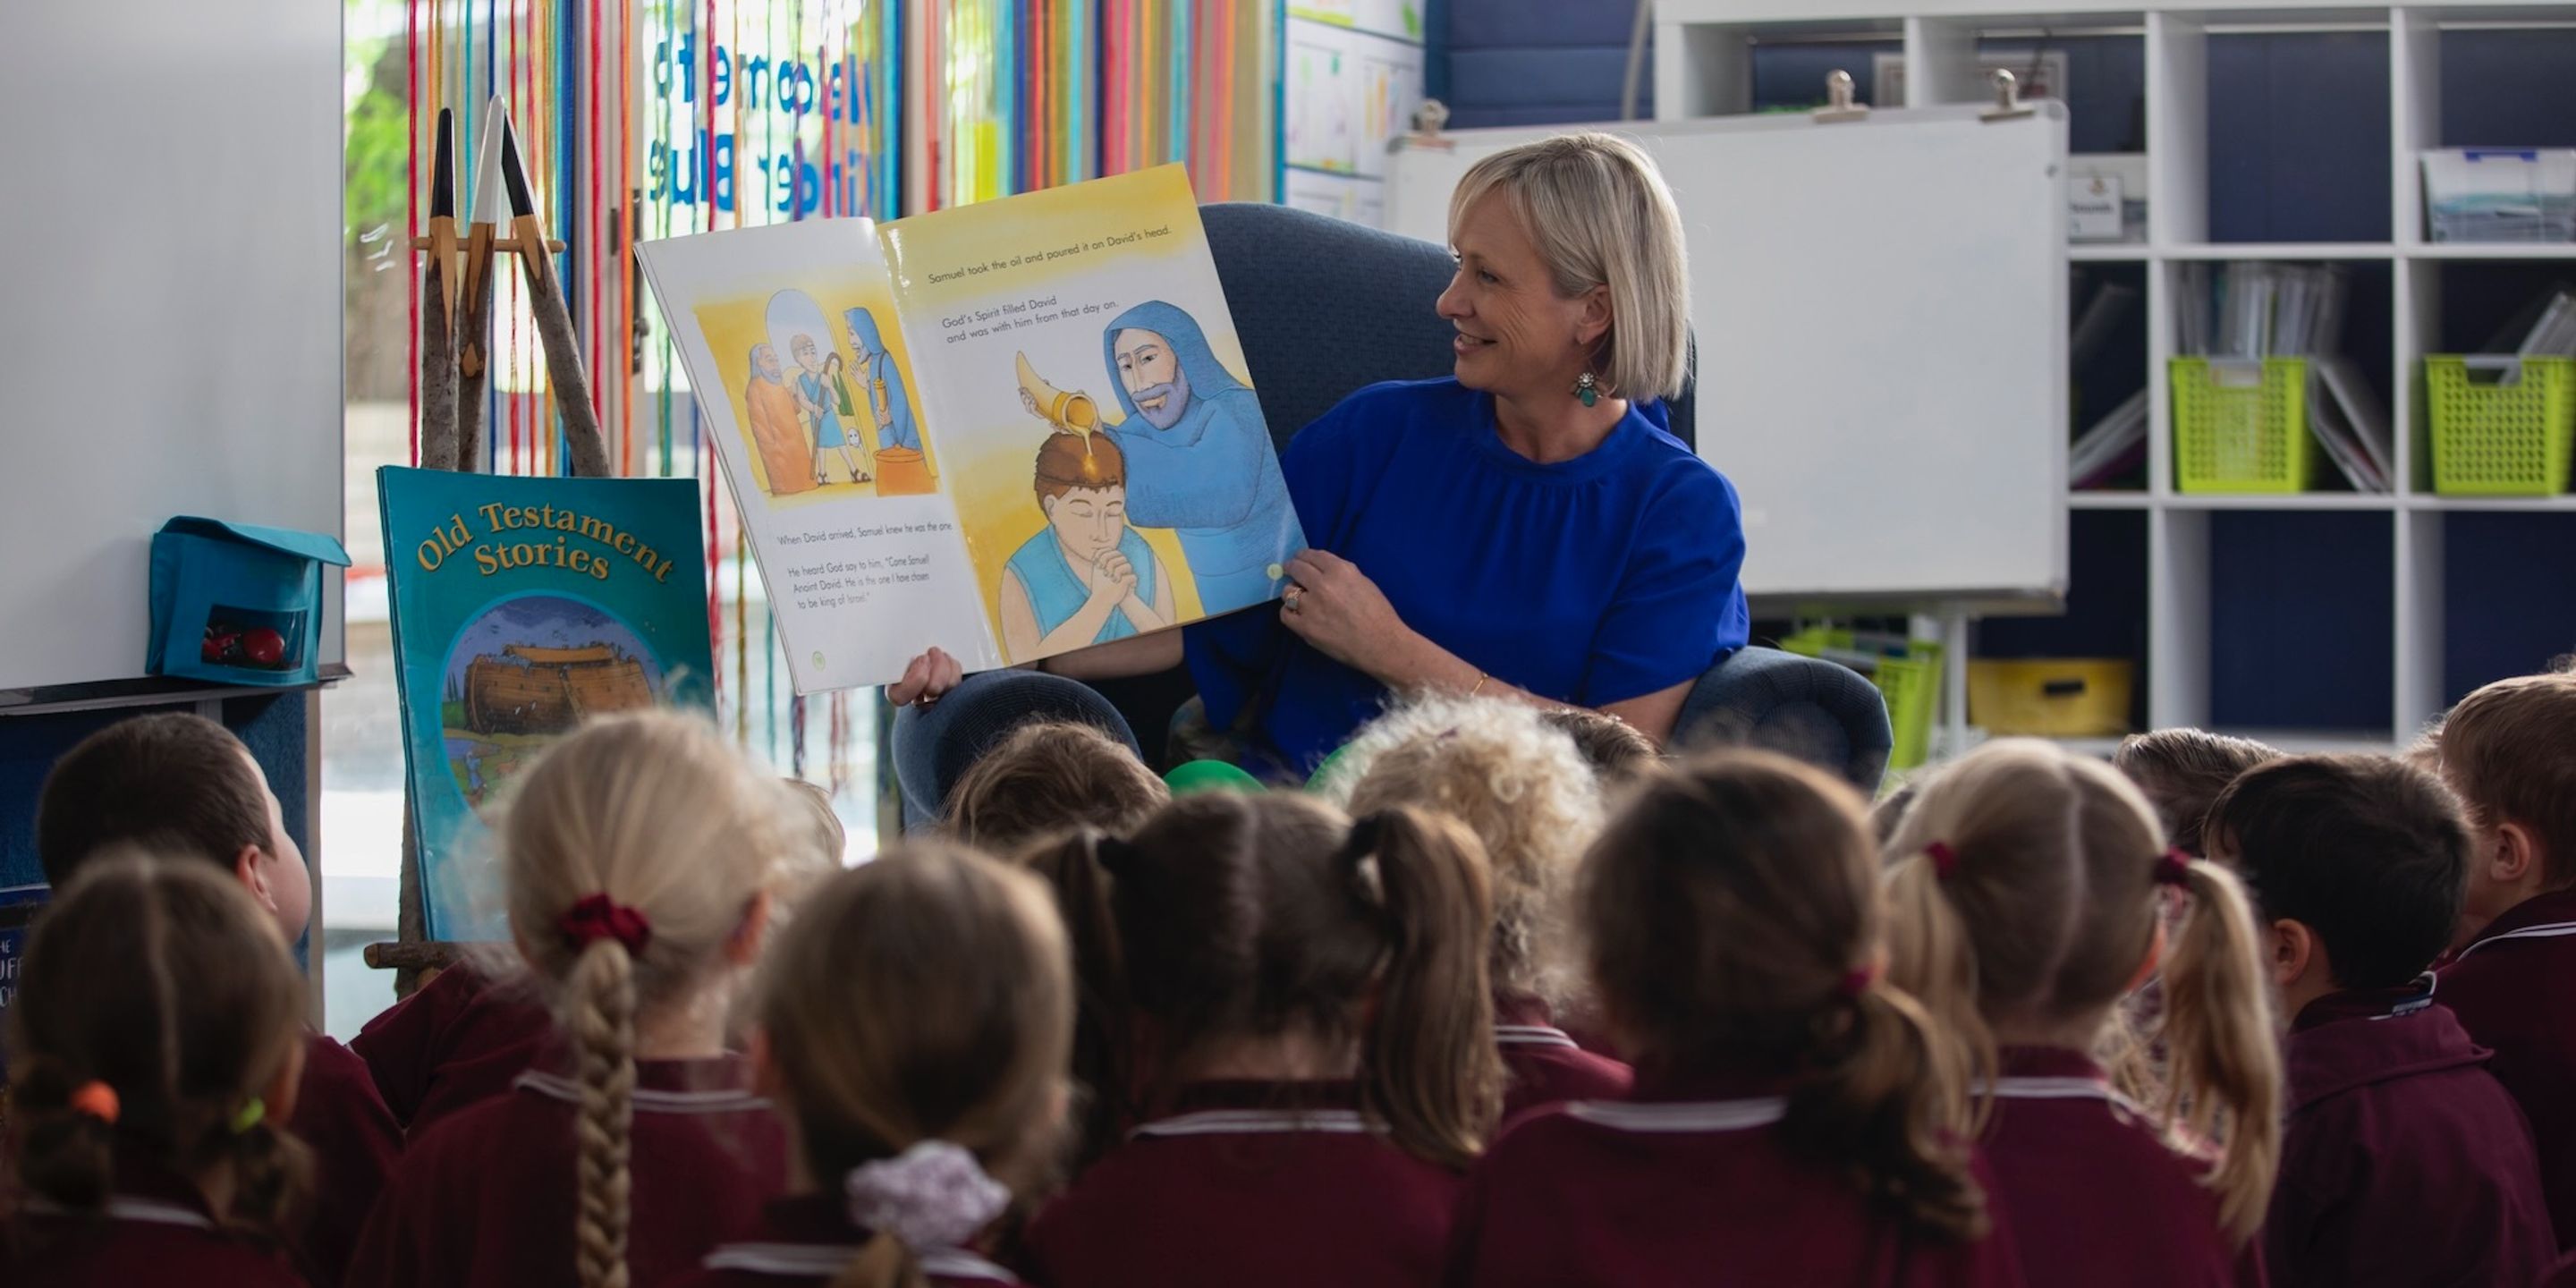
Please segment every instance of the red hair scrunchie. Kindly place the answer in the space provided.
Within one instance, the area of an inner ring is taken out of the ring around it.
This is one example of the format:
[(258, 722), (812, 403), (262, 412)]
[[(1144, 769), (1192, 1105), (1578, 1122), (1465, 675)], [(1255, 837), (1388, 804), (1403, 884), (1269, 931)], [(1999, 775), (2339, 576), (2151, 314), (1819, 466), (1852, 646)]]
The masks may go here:
[(577, 953), (601, 939), (612, 939), (624, 946), (631, 957), (640, 957), (651, 940), (650, 922), (640, 910), (616, 903), (605, 891), (583, 897), (557, 919), (557, 927), (569, 947)]
[(1959, 856), (1956, 850), (1946, 842), (1934, 841), (1924, 847), (1923, 852), (1932, 864), (1937, 877), (1947, 878), (1956, 871), (1959, 861)]
[(2170, 849), (2156, 859), (2153, 875), (2154, 884), (2187, 889), (2189, 881), (2189, 868), (2192, 858), (2178, 849)]

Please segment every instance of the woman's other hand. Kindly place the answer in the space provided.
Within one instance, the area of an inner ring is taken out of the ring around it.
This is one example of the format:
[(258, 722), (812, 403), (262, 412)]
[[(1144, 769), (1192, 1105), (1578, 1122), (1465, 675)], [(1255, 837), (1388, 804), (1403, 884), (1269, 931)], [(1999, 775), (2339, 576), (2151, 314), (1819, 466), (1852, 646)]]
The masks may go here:
[(934, 647), (910, 660), (901, 679), (885, 688), (887, 701), (898, 707), (914, 705), (930, 706), (963, 681), (962, 666), (944, 650)]
[(1281, 621), (1296, 635), (1335, 660), (1387, 683), (1403, 648), (1413, 635), (1374, 581), (1352, 563), (1326, 551), (1310, 549), (1295, 556), (1286, 567), (1290, 584), (1281, 601)]

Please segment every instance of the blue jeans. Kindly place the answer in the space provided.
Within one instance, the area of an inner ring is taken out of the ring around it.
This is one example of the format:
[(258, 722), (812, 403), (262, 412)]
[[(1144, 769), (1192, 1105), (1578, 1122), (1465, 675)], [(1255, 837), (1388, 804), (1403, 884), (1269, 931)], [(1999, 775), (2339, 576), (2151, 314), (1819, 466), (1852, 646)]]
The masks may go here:
[(1107, 699), (1080, 681), (1035, 671), (1000, 670), (972, 675), (934, 704), (901, 708), (895, 715), (890, 750), (902, 799), (906, 831), (928, 827), (942, 816), (949, 790), (969, 767), (1020, 725), (1038, 720), (1072, 720), (1095, 725), (1137, 750), (1138, 743), (1126, 719)]

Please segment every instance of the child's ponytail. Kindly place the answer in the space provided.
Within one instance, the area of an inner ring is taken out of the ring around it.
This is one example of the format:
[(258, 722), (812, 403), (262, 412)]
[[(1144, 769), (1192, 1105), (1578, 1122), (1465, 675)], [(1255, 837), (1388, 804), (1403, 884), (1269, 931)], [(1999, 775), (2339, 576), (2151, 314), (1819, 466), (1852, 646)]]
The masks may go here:
[(1048, 886), (1069, 947), (1076, 1004), (1071, 1070), (1081, 1099), (1075, 1165), (1085, 1167), (1113, 1146), (1140, 1109), (1135, 1097), (1140, 1085), (1133, 1054), (1132, 1007), (1113, 901), (1117, 879), (1110, 869), (1132, 853), (1124, 841), (1087, 829), (1027, 853), (1021, 862)]
[(1383, 920), (1389, 946), (1377, 1004), (1364, 1036), (1365, 1093), (1370, 1107), (1386, 1120), (1392, 1141), (1413, 1156), (1447, 1167), (1464, 1169), (1481, 1151), (1499, 1116), (1504, 1075), (1494, 1037), (1487, 960), (1493, 910), (1481, 853), (1473, 837), (1456, 823), (1401, 806), (1364, 817), (1354, 825), (1337, 861), (1355, 898)]
[(575, 1255), (581, 1288), (626, 1288), (628, 1281), (626, 1254), (630, 1219), (632, 1098), (636, 1080), (634, 965), (627, 946), (605, 934), (580, 949), (567, 982), (567, 1018), (576, 1053), (578, 1100), (576, 1127), (578, 1195)]
[(1989, 1225), (1983, 1193), (1967, 1170), (1967, 1061), (1963, 1044), (1945, 1035), (1931, 1014), (1915, 998), (1860, 971), (1846, 978), (1847, 1008), (1830, 1008), (1819, 1014), (1814, 1076), (1800, 1083), (1790, 1100), (1782, 1131), (1813, 1156), (1849, 1161), (1874, 1200), (1900, 1211), (1910, 1226), (1941, 1240), (1966, 1241), (1983, 1237)]
[(2169, 1059), (2164, 1114), (2192, 1136), (2220, 1147), (2224, 1156), (2208, 1182), (2219, 1198), (2222, 1224), (2240, 1241), (2250, 1239), (2264, 1218), (2279, 1158), (2284, 1077), (2252, 903), (2235, 875), (2216, 864), (2175, 854), (2159, 862), (2158, 881), (2183, 888), (2190, 900), (2164, 972), (2164, 1043)]
[(15, 1167), (18, 1181), (28, 1193), (72, 1213), (97, 1213), (113, 1188), (113, 1121), (75, 1106), (74, 1099), (80, 1084), (60, 1060), (21, 1052), (14, 1063), (9, 1103), (10, 1124), (19, 1138)]
[[(1939, 1029), (1951, 1035), (1964, 1063), (1962, 1072), (1970, 1086), (1990, 1082), (1999, 1067), (1997, 1044), (1979, 1006), (1976, 948), (1967, 924), (1944, 888), (1945, 878), (1958, 861), (1953, 850), (1936, 841), (1908, 856), (1895, 859), (1885, 878), (1889, 918), (1889, 974)], [(1975, 1118), (1983, 1118), (1982, 1101)]]

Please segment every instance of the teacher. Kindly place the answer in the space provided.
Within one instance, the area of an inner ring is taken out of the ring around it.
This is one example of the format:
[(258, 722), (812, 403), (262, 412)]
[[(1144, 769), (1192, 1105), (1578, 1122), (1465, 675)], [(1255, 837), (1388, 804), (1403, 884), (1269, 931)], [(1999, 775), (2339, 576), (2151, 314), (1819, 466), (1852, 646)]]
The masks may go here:
[[(1670, 737), (1693, 684), (1713, 663), (1746, 643), (1750, 623), (1738, 578), (1746, 548), (1733, 486), (1667, 431), (1665, 400), (1680, 393), (1687, 357), (1689, 308), (1681, 225), (1671, 194), (1648, 156), (1613, 135), (1585, 133), (1538, 140), (1479, 160), (1451, 197), (1448, 236), (1459, 268), (1433, 306), (1455, 327), (1453, 376), (1362, 388), (1296, 436), (1281, 459), (1290, 497), (1312, 548), (1292, 559), (1281, 605), (1203, 622), (1182, 633), (1209, 727), (1256, 773), (1307, 773), (1396, 694), (1424, 691), (1600, 709), (1660, 740)], [(1056, 657), (1044, 669), (1080, 680), (1153, 672), (1182, 660), (1183, 644), (1165, 631)], [(934, 649), (888, 692), (896, 703), (935, 700), (959, 683), (954, 661)]]

